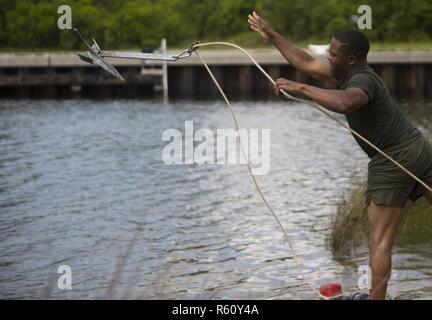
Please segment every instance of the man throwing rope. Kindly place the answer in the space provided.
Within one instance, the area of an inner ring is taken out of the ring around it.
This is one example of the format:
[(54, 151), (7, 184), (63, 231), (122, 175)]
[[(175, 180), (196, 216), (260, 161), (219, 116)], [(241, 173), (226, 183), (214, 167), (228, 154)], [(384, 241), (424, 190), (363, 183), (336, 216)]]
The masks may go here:
[[(345, 114), (350, 128), (356, 131), (394, 159), (429, 186), (432, 186), (432, 146), (422, 135), (420, 131), (412, 125), (392, 99), (385, 84), (367, 63), (367, 56), (369, 49), (369, 42), (365, 35), (358, 31), (353, 30), (337, 33), (331, 40), (328, 63), (320, 62), (292, 44), (272, 29), (266, 21), (254, 12), (248, 18), (251, 29), (273, 43), (288, 62), (300, 71), (316, 79), (337, 85), (337, 90), (329, 90), (281, 78), (276, 81), (275, 92), (282, 90), (290, 94), (304, 96), (318, 103), (330, 111)], [(370, 248), (370, 265), (372, 272), (372, 288), (370, 292), (370, 299), (385, 299), (388, 281), (391, 273), (391, 252), (397, 229), (401, 220), (403, 210), (408, 200), (415, 201), (423, 195), (432, 205), (432, 193), (425, 188), (397, 166), (384, 157), (358, 137), (354, 136), (358, 144), (369, 157), (367, 189), (365, 195), (371, 231)]]

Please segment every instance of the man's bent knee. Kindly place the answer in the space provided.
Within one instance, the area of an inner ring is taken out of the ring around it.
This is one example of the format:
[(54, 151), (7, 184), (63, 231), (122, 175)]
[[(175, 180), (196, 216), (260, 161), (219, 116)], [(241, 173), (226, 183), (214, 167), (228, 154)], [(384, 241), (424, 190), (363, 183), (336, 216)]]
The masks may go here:
[(370, 241), (370, 249), (372, 254), (377, 254), (381, 256), (383, 255), (387, 255), (391, 254), (393, 243), (393, 238), (383, 238), (379, 241), (373, 241), (375, 240)]

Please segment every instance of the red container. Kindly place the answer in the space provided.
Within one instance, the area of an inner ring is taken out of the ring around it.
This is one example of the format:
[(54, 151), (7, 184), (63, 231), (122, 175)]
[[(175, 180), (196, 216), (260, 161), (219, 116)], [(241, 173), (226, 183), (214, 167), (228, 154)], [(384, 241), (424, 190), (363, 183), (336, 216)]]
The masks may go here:
[(340, 297), (342, 294), (342, 289), (340, 284), (338, 283), (328, 283), (320, 286), (320, 293), (325, 297), (330, 299)]

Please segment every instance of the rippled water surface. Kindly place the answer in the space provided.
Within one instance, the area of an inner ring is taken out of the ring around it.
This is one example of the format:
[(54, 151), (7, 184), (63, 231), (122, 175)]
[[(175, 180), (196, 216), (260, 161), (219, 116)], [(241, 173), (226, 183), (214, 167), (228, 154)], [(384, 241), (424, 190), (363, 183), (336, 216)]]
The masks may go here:
[[(151, 101), (1, 101), (0, 106), (0, 298), (132, 298), (155, 299), (316, 299), (315, 295), (303, 280), (280, 230), (258, 196), (244, 165), (165, 165), (160, 158), (166, 142), (161, 141), (164, 130), (174, 128), (184, 131), (185, 120), (193, 120), (195, 129), (232, 128), (232, 121), (222, 102), (180, 102), (167, 105)], [(317, 286), (330, 280), (340, 280), (347, 291), (357, 290), (357, 266), (367, 263), (367, 250), (361, 251), (348, 261), (335, 261), (327, 244), (332, 218), (343, 193), (365, 178), (367, 159), (348, 132), (308, 106), (283, 102), (259, 103), (234, 103), (242, 128), (271, 128), (271, 165), (269, 174), (257, 178), (292, 240), (309, 276)], [(431, 242), (418, 245), (399, 244), (395, 249), (394, 274), (390, 284), (390, 293), (409, 298), (430, 294), (432, 286), (432, 246)], [(61, 291), (57, 286), (57, 267), (68, 264), (72, 270), (72, 290)], [(430, 130), (431, 119), (420, 120), (422, 130)]]

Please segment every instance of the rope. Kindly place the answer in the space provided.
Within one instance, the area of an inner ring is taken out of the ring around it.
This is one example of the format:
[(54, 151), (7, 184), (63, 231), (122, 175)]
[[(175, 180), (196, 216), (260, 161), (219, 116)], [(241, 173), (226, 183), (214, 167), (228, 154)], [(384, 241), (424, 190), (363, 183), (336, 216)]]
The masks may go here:
[[(282, 94), (287, 98), (296, 101), (308, 104), (312, 106), (341, 125), (342, 126), (371, 147), (383, 156), (392, 162), (429, 191), (432, 192), (432, 187), (429, 186), (419, 178), (379, 148), (367, 139), (344, 123), (323, 109), (321, 105), (313, 101), (299, 98), (290, 95), (283, 90), (281, 90)], [(253, 57), (250, 53), (243, 48), (237, 45), (231, 43), (225, 42), (211, 42), (207, 43), (203, 43), (197, 44), (193, 47), (196, 48), (214, 45), (223, 45), (230, 46), (236, 48), (246, 54), (249, 58), (272, 84), (275, 85), (275, 81), (271, 77), (258, 63)]]
[(239, 142), (241, 151), (244, 158), (247, 162), (247, 166), (249, 173), (258, 192), (265, 205), (268, 209), (276, 221), (283, 233), (284, 237), (288, 244), (292, 253), (294, 259), (298, 267), (301, 272), (302, 276), (314, 292), (324, 299), (329, 299), (321, 294), (315, 287), (310, 279), (306, 275), (292, 244), (292, 243), (287, 233), (278, 217), (270, 204), (264, 195), (260, 187), (252, 170), (252, 166), (249, 158), (246, 154), (243, 144), (240, 137), (239, 131), (240, 129), (238, 121), (232, 106), (209, 67), (197, 50), (195, 52), (203, 64), (225, 101), (229, 111), (230, 111), (234, 124), (237, 134), (237, 138)]
[[(322, 295), (315, 287), (312, 281), (307, 277), (299, 258), (296, 253), (289, 237), (277, 215), (263, 193), (252, 170), (250, 160), (247, 156), (239, 134), (240, 127), (233, 108), (217, 80), (205, 61), (196, 49), (195, 52), (208, 72), (212, 80), (217, 87), (220, 93), (225, 101), (233, 120), (237, 132), (237, 136), (243, 157), (247, 160), (247, 166), (249, 173), (258, 192), (264, 203), (282, 231), (292, 253), (294, 259), (303, 277), (314, 293), (324, 299), (329, 300), (331, 299)], [(287, 98), (292, 100), (309, 104), (324, 114), (338, 123), (374, 149), (379, 153), (402, 169), (406, 173), (413, 178), (432, 193), (432, 189), (420, 179), (399, 163), (360, 134), (323, 109), (323, 107), (316, 102), (295, 97), (292, 96), (281, 89), (282, 94)], [(201, 43), (194, 46), (196, 48), (214, 45), (225, 45), (234, 47), (246, 54), (249, 58), (270, 82), (275, 86), (275, 82), (271, 77), (258, 63), (248, 51), (237, 45), (226, 42), (210, 42), (208, 43)], [(332, 298), (338, 298), (340, 295)]]

